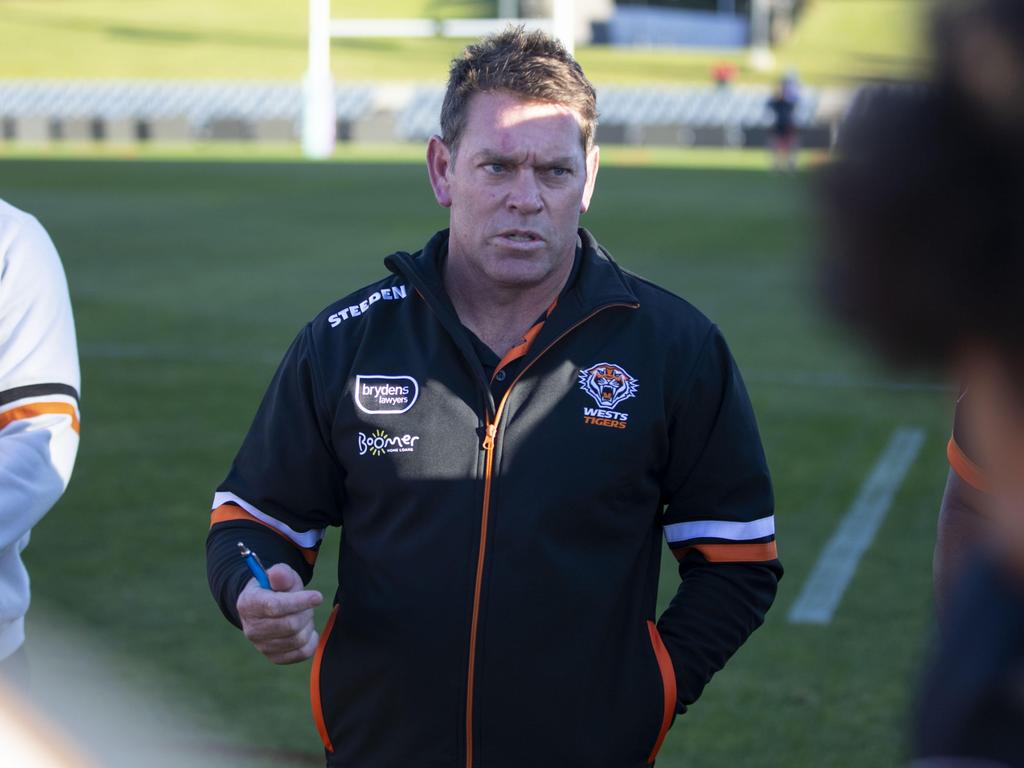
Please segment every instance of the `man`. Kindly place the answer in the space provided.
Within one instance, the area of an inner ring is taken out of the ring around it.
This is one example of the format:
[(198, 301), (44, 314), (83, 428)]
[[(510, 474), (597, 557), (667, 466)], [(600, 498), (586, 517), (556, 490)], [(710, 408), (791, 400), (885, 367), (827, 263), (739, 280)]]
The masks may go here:
[(796, 112), (799, 102), (799, 86), (795, 74), (789, 74), (780, 80), (775, 92), (766, 104), (773, 117), (771, 145), (775, 170), (793, 171), (796, 167), (799, 144), (799, 134), (796, 122)]
[(841, 160), (825, 172), (822, 194), (828, 218), (831, 299), (842, 315), (894, 363), (931, 366), (968, 385), (959, 403), (948, 455), (952, 469), (940, 520), (936, 574), (943, 629), (937, 653), (928, 668), (914, 721), (913, 750), (918, 766), (1024, 766), (1024, 464), (1024, 237), (1024, 5), (1018, 0), (973, 0), (945, 5), (934, 26), (934, 70), (926, 83), (916, 88), (883, 90), (864, 102), (840, 138)]
[(0, 488), (4, 489), (0, 497), (0, 674), (21, 686), (27, 681), (24, 622), (30, 600), (29, 576), (21, 558), (33, 528), (64, 492), (71, 476), (79, 442), (78, 392), (80, 381), (74, 325), (67, 285), (59, 257), (47, 233), (35, 218), (0, 200)]
[[(595, 91), (561, 44), (542, 34), (513, 29), (469, 47), (453, 64), (441, 117), (443, 136), (430, 139), (426, 162), (436, 202), (450, 210), (450, 229), (437, 234), (417, 254), (395, 253), (385, 261), (393, 275), (330, 306), (302, 331), (287, 353), (225, 482), (216, 493), (207, 550), (211, 588), (224, 612), (271, 661), (288, 664), (314, 655), (311, 684), (315, 719), (331, 766), (604, 766), (622, 768), (652, 764), (675, 715), (696, 700), (706, 683), (763, 620), (782, 572), (775, 552), (772, 490), (750, 403), (730, 354), (717, 328), (684, 301), (621, 270), (578, 220), (590, 204), (598, 170)], [(321, 597), (305, 590), (324, 527), (342, 526), (338, 587), (333, 613), (317, 642), (311, 610)], [(662, 530), (679, 559), (682, 584), (670, 608), (654, 622)], [(269, 562), (273, 592), (259, 589), (237, 556), (241, 540)]]

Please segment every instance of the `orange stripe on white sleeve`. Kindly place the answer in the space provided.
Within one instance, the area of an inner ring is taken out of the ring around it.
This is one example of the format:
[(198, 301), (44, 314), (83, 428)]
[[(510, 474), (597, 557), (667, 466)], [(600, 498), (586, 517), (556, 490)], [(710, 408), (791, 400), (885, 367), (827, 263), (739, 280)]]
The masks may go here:
[(66, 415), (70, 417), (72, 428), (76, 433), (80, 433), (80, 424), (78, 410), (73, 403), (61, 401), (38, 401), (17, 405), (0, 412), (0, 429), (4, 428), (15, 421), (48, 415)]

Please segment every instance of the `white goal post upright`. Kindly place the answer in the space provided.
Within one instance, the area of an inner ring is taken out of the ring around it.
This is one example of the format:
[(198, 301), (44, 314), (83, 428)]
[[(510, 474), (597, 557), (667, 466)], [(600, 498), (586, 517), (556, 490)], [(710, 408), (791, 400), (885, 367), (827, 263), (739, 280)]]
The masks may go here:
[(771, 21), (771, 9), (769, 5), (769, 0), (752, 0), (750, 14), (750, 39), (749, 62), (756, 71), (764, 72), (772, 70), (775, 65), (775, 60), (771, 50), (771, 33), (770, 29)]
[(308, 53), (308, 62), (303, 84), (302, 146), (304, 156), (313, 159), (324, 159), (333, 153), (336, 137), (336, 113), (333, 80), (330, 65), (330, 0), (309, 0)]
[(521, 23), (531, 29), (543, 29), (561, 39), (570, 53), (574, 52), (576, 19), (574, 0), (552, 0), (552, 17), (548, 19), (520, 19), (515, 17), (516, 1), (499, 0), (498, 8), (502, 18), (454, 20), (439, 23), (430, 19), (369, 19), (347, 20), (331, 18), (330, 0), (309, 0), (308, 49), (308, 65), (303, 81), (302, 145), (304, 157), (314, 159), (328, 158), (333, 152), (336, 139), (336, 113), (333, 78), (330, 63), (330, 42), (332, 37), (423, 37), (432, 36), (459, 37), (484, 35), (501, 30), (509, 24)]
[(553, 20), (553, 35), (560, 39), (570, 54), (575, 54), (575, 35), (576, 21), (574, 0), (552, 0)]

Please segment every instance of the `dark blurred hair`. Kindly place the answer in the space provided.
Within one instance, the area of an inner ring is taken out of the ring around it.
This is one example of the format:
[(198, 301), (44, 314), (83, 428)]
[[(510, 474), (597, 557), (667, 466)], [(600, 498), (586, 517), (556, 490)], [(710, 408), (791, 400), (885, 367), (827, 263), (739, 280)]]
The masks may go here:
[(1024, 369), (1024, 0), (982, 0), (950, 6), (936, 16), (933, 32), (935, 62), (932, 76), (923, 84), (867, 88), (858, 96), (840, 133), (839, 160), (825, 169), (816, 181), (824, 216), (826, 251), (825, 286), (829, 305), (842, 319), (871, 341), (890, 361), (905, 365), (946, 366), (965, 345), (993, 346)]
[(468, 46), (460, 57), (451, 63), (447, 88), (441, 112), (442, 139), (453, 152), (457, 149), (467, 118), (470, 101), (475, 94), (485, 92), (507, 92), (527, 100), (560, 104), (577, 112), (581, 121), (581, 135), (584, 151), (588, 151), (593, 143), (597, 117), (595, 90), (584, 74), (581, 67), (558, 40), (540, 31), (527, 32), (521, 25), (484, 38), (478, 43)]

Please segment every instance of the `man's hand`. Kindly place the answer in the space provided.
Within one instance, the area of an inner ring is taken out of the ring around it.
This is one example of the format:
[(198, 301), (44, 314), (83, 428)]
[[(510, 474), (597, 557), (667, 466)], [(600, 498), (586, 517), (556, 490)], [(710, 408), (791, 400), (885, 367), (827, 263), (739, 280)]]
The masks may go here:
[(283, 563), (272, 566), (267, 572), (273, 591), (262, 589), (253, 577), (239, 595), (236, 605), (244, 634), (256, 648), (275, 664), (290, 664), (305, 660), (314, 654), (319, 637), (315, 630), (313, 608), (322, 603), (323, 597), (319, 591), (304, 590), (301, 578), (292, 568)]

